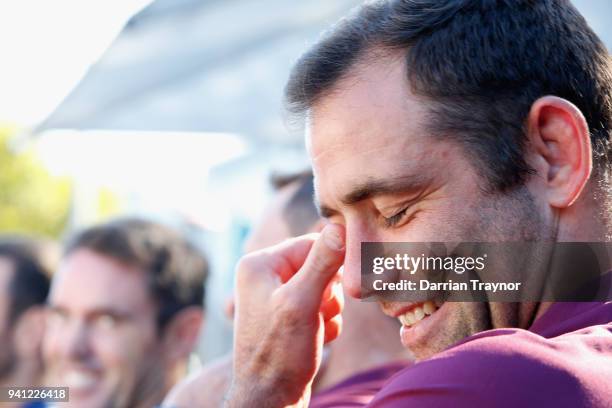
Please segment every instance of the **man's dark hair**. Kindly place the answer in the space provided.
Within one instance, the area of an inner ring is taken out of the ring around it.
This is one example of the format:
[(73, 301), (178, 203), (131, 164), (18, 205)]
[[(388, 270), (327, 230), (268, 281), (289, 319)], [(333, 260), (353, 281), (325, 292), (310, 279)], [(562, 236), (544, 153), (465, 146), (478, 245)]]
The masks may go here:
[(491, 188), (503, 191), (522, 183), (533, 171), (524, 160), (525, 122), (532, 103), (541, 96), (556, 95), (573, 103), (582, 111), (589, 126), (595, 167), (603, 179), (609, 168), (610, 133), (612, 126), (612, 65), (606, 48), (574, 7), (565, 0), (389, 0), (369, 2), (341, 21), (298, 61), (292, 72), (286, 88), (286, 101), (291, 112), (302, 114), (335, 89), (354, 66), (378, 55), (372, 51), (401, 51), (406, 64), (408, 85), (414, 94), (425, 98), (430, 110), (427, 126), (433, 135), (454, 139), (465, 146), (475, 164), (486, 176)]
[(292, 236), (298, 236), (309, 232), (320, 218), (314, 203), (314, 194), (313, 175), (311, 170), (307, 170), (302, 172), (291, 174), (273, 174), (271, 178), (271, 182), (275, 190), (278, 191), (295, 183), (299, 185), (285, 205), (282, 213), (284, 220), (287, 224)]
[(50, 285), (50, 272), (45, 264), (42, 243), (32, 239), (17, 237), (2, 237), (0, 241), (0, 257), (7, 259), (12, 263), (13, 271), (8, 290), (10, 298), (9, 303), (9, 324), (14, 324), (22, 314), (32, 307), (45, 305)]
[(87, 249), (108, 257), (128, 266), (139, 268), (148, 274), (151, 294), (158, 307), (158, 327), (161, 331), (166, 325), (179, 311), (191, 306), (203, 307), (205, 294), (205, 283), (208, 273), (208, 264), (203, 254), (193, 245), (178, 233), (167, 227), (147, 220), (135, 218), (123, 218), (85, 229), (72, 238), (65, 249), (65, 257), (79, 249)]

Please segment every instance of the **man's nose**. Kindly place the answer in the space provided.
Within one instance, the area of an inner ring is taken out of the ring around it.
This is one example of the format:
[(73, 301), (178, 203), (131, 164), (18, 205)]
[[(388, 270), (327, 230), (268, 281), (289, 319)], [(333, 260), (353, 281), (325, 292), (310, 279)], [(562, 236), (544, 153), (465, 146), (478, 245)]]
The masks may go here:
[(354, 298), (360, 299), (366, 294), (362, 293), (361, 276), (361, 241), (367, 241), (367, 235), (359, 228), (346, 225), (346, 250), (343, 268), (343, 274), (342, 278), (344, 291), (348, 295)]
[(65, 328), (62, 338), (63, 347), (62, 347), (64, 355), (72, 360), (80, 360), (86, 357), (90, 351), (89, 329), (86, 323), (81, 321), (74, 321)]

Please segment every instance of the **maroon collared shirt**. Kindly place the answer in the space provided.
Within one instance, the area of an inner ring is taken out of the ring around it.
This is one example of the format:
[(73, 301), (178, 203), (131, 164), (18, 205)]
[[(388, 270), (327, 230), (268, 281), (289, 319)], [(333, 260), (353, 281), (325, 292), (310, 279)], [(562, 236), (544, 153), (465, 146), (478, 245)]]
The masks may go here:
[(411, 365), (398, 372), (398, 365), (390, 365), (387, 370), (382, 367), (352, 377), (329, 390), (312, 398), (311, 407), (352, 407), (363, 406), (379, 408), (452, 408), (499, 407), (612, 408), (612, 302), (600, 303), (555, 303), (527, 330), (512, 328), (489, 330), (469, 337), (430, 359)]
[(430, 359), (416, 364), (400, 372), (385, 384), (368, 406), (377, 408), (414, 407), (443, 408), (504, 407), (612, 408), (612, 302), (600, 303), (555, 303), (527, 330), (513, 328), (489, 330), (469, 337)]

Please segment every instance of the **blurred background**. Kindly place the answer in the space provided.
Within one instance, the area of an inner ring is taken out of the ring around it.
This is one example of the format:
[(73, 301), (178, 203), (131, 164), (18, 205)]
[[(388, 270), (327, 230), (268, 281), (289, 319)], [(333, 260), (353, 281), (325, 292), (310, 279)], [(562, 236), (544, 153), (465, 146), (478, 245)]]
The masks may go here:
[[(308, 165), (300, 129), (289, 125), (282, 108), (282, 92), (292, 63), (320, 32), (360, 2), (353, 0), (154, 0), (124, 0), (117, 2), (86, 0), (57, 0), (52, 2), (24, 0), (0, 3), (0, 163), (0, 233), (32, 234), (59, 240), (78, 229), (123, 214), (140, 214), (175, 226), (204, 247), (212, 265), (212, 278), (208, 284), (207, 327), (198, 351), (204, 362), (231, 349), (231, 323), (224, 317), (223, 306), (232, 288), (233, 268), (242, 251), (243, 241), (271, 193), (268, 181), (271, 172), (291, 173), (304, 169)], [(577, 0), (573, 2), (611, 49), (612, 33), (608, 20), (612, 13), (612, 2), (605, 0)]]

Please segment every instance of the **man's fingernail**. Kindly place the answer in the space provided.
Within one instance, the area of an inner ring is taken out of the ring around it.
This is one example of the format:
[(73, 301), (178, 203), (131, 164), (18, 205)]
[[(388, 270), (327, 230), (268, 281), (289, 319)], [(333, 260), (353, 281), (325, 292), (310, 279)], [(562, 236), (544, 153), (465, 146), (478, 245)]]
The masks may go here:
[(344, 239), (340, 234), (338, 230), (339, 228), (332, 225), (327, 225), (323, 232), (323, 238), (328, 247), (334, 250), (339, 251), (344, 249)]

